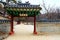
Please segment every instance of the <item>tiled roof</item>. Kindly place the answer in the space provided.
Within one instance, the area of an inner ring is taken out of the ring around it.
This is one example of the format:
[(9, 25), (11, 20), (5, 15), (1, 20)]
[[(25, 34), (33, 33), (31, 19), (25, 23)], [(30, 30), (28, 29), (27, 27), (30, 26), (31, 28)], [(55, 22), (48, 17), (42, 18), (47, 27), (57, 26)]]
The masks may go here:
[(2, 4), (6, 5), (6, 2), (4, 2), (0, 1), (0, 3), (4, 3)]
[(23, 7), (32, 8), (40, 8), (40, 5), (32, 5), (29, 3), (18, 3), (14, 4), (10, 4), (5, 6), (6, 7), (17, 7), (20, 8), (18, 7), (22, 8), (21, 7), (25, 8)]

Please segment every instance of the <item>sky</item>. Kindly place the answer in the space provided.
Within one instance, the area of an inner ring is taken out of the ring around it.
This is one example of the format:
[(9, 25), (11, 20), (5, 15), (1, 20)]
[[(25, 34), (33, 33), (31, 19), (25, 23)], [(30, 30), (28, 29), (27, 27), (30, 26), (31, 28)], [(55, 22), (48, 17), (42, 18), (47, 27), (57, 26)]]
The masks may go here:
[[(60, 0), (44, 0), (44, 2), (47, 9), (48, 7), (56, 8), (56, 7), (60, 7)], [(42, 7), (42, 13), (45, 12), (44, 9), (42, 5), (43, 5), (43, 0), (21, 0), (24, 4), (26, 1), (29, 1), (31, 4), (34, 4), (34, 5), (40, 5)], [(18, 0), (15, 1), (18, 1)], [(4, 0), (5, 1), (5, 0)], [(20, 1), (20, 0), (19, 0)]]

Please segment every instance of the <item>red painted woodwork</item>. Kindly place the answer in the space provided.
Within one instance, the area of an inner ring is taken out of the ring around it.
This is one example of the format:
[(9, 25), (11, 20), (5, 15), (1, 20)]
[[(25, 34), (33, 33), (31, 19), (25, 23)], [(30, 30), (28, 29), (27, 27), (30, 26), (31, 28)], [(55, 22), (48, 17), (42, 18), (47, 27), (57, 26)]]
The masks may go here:
[(13, 16), (11, 16), (11, 30), (9, 34), (12, 35), (14, 33), (13, 28)]
[(34, 32), (32, 33), (37, 34), (36, 27), (36, 16), (34, 16)]
[[(13, 27), (13, 16), (11, 16), (11, 30), (9, 34), (11, 35), (14, 34)], [(36, 34), (37, 34), (36, 27), (36, 16), (34, 16), (34, 29), (33, 33)], [(18, 21), (17, 24), (20, 24), (20, 21)]]

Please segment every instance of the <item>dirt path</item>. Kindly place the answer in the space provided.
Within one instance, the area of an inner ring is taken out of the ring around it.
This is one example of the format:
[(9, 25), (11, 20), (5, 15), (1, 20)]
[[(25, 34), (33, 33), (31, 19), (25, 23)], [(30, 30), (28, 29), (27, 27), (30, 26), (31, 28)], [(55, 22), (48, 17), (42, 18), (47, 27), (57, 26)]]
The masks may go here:
[(14, 26), (14, 28), (15, 34), (10, 36), (6, 39), (4, 40), (60, 40), (60, 35), (33, 35), (33, 25), (27, 25), (22, 24)]

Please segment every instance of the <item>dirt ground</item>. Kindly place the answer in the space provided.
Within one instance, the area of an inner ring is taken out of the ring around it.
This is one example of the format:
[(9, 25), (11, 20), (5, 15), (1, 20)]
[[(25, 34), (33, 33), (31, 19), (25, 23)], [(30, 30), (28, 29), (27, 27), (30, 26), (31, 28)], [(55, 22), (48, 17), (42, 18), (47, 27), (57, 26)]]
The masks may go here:
[(19, 24), (20, 25), (15, 25), (14, 28), (15, 33), (14, 34), (9, 36), (8, 38), (4, 39), (5, 40), (60, 40), (60, 34), (56, 34), (52, 35), (54, 34), (48, 35), (34, 35), (33, 32), (33, 28), (34, 30), (33, 25), (29, 25)]

